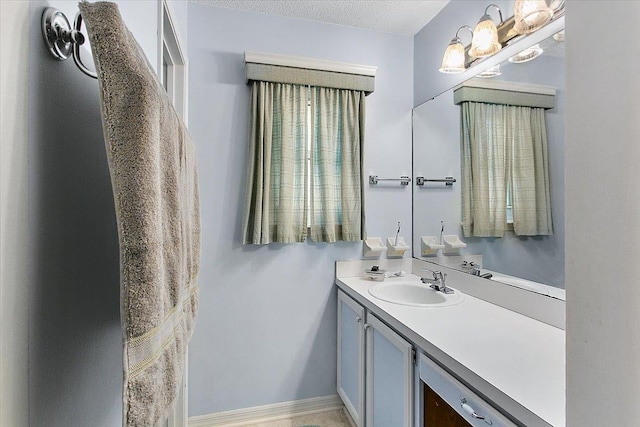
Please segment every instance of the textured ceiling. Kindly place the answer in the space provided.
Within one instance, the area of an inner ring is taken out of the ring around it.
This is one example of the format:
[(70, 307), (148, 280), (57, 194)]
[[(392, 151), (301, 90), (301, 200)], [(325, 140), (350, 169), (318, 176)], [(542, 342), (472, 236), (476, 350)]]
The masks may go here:
[(420, 1), (404, 0), (389, 1), (385, 0), (262, 0), (255, 1), (247, 0), (195, 0), (200, 3), (204, 3), (219, 7), (236, 9), (250, 12), (311, 20), (369, 29), (376, 31), (406, 35), (413, 35), (426, 25), (450, 0), (424, 0)]

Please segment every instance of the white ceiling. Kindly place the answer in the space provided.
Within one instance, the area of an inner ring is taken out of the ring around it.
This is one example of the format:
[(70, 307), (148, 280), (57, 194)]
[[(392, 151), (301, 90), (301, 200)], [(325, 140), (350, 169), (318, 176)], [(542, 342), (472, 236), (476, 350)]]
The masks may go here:
[(426, 25), (450, 0), (397, 0), (393, 1), (383, 0), (235, 0), (196, 0), (197, 2), (204, 3), (219, 7), (236, 9), (250, 12), (311, 20), (369, 29), (376, 31), (406, 35), (413, 35)]

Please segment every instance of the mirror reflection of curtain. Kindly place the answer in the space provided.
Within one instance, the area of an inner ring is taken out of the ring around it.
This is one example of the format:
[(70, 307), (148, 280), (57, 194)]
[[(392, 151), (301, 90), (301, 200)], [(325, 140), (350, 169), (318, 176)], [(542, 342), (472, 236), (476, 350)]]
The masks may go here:
[(463, 231), (466, 237), (503, 237), (506, 226), (507, 192), (511, 187), (514, 228), (516, 236), (553, 235), (551, 212), (547, 139), (544, 109), (538, 108), (469, 102), (462, 102), (461, 114), (462, 212)]

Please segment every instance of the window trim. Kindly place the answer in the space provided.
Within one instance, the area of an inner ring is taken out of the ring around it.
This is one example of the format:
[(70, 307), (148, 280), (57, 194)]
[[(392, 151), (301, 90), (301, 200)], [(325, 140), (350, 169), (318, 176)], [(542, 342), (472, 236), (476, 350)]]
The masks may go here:
[[(188, 128), (188, 61), (186, 53), (186, 44), (182, 42), (174, 17), (176, 13), (168, 0), (159, 0), (158, 5), (158, 61), (157, 74), (160, 84), (164, 86), (165, 76), (167, 83), (167, 92), (176, 112)], [(183, 370), (183, 379), (175, 405), (164, 426), (170, 427), (186, 426), (188, 419), (188, 348), (187, 346)], [(168, 70), (166, 77), (164, 69), (165, 58)]]
[[(175, 19), (174, 20), (175, 13), (171, 3), (166, 0), (159, 1), (158, 42), (158, 75), (160, 83), (164, 83), (166, 76), (167, 86), (167, 91), (176, 111), (188, 128), (188, 60), (184, 46), (186, 46), (181, 39)], [(164, 70), (165, 58), (169, 73), (165, 76)]]

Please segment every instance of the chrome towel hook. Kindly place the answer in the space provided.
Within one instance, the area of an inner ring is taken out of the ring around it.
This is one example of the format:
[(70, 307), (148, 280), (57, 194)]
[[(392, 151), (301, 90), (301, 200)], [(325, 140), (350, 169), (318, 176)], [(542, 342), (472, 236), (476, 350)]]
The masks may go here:
[(42, 17), (42, 29), (44, 40), (51, 54), (58, 60), (65, 60), (72, 56), (78, 68), (84, 73), (92, 78), (97, 79), (97, 74), (85, 66), (80, 57), (80, 46), (85, 43), (85, 38), (81, 32), (82, 18), (79, 12), (76, 15), (73, 30), (67, 18), (60, 10), (48, 6), (44, 11)]

